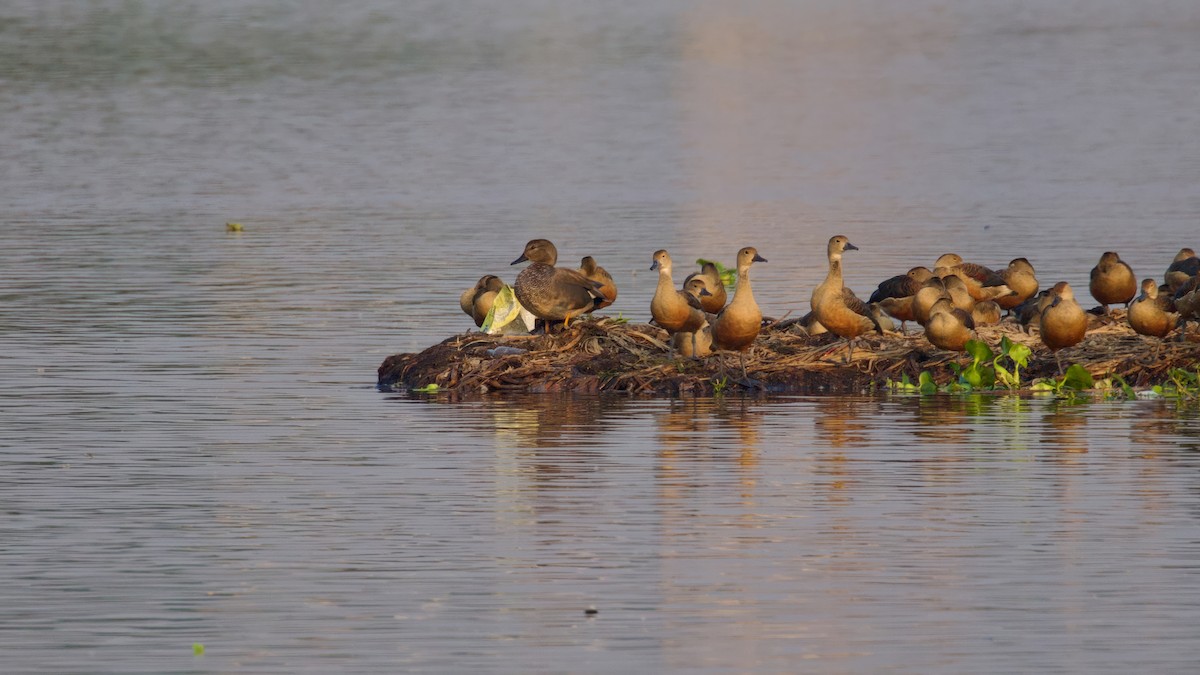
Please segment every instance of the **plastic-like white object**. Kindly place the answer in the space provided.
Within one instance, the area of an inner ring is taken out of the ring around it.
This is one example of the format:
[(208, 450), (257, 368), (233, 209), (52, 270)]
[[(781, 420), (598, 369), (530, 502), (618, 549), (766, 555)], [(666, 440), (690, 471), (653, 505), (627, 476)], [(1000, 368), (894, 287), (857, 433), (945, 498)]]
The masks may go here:
[(516, 299), (512, 288), (506, 284), (497, 295), (490, 310), (481, 327), (482, 332), (491, 335), (510, 335), (527, 334), (532, 330), (536, 317), (522, 306)]

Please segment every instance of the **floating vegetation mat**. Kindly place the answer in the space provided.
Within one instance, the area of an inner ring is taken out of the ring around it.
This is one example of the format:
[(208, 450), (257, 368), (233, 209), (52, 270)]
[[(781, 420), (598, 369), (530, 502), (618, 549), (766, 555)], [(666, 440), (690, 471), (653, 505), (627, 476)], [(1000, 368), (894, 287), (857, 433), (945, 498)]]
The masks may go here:
[[(941, 384), (955, 377), (949, 364), (970, 365), (970, 355), (936, 349), (918, 332), (863, 336), (856, 343), (851, 361), (845, 362), (846, 342), (828, 334), (809, 336), (793, 325), (768, 324), (744, 358), (750, 381), (743, 381), (736, 353), (719, 353), (705, 359), (669, 358), (666, 332), (654, 326), (603, 318), (579, 321), (560, 334), (529, 336), (492, 336), (480, 333), (460, 333), (419, 353), (390, 355), (378, 369), (378, 383), (381, 388), (447, 391), (466, 395), (500, 391), (533, 392), (621, 392), (629, 394), (677, 396), (708, 395), (724, 390), (751, 389), (775, 393), (862, 393), (882, 386), (887, 379), (899, 381), (906, 374), (913, 382), (926, 370)], [(1200, 362), (1200, 336), (1193, 332), (1183, 341), (1176, 332), (1167, 342), (1134, 334), (1119, 311), (1110, 323), (1101, 323), (1096, 316), (1084, 342), (1059, 352), (1063, 365), (1080, 364), (1096, 378), (1118, 375), (1135, 388), (1161, 382), (1171, 368), (1194, 369)], [(979, 328), (979, 338), (996, 350), (1003, 336), (1033, 349), (1027, 367), (1020, 372), (1023, 383), (1058, 374), (1056, 360), (1035, 335), (1025, 335), (1015, 323)]]

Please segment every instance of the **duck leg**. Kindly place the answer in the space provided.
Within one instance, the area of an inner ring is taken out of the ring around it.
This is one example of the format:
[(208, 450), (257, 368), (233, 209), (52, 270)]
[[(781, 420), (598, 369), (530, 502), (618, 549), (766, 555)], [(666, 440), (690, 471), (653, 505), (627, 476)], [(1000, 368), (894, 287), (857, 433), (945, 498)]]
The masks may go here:
[(1059, 352), (1055, 350), (1054, 354), (1057, 366), (1058, 371), (1058, 375), (1063, 376), (1063, 369)]
[(854, 339), (852, 338), (847, 338), (847, 352), (846, 357), (844, 363), (848, 364), (851, 362), (853, 353)]

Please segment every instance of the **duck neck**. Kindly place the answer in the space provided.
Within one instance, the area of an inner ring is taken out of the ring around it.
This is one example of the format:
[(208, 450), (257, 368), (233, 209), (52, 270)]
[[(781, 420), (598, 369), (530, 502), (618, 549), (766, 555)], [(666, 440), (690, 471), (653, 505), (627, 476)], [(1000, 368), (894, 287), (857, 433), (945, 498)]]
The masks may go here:
[(672, 276), (672, 270), (670, 265), (660, 265), (658, 271), (658, 275), (657, 291), (665, 293), (668, 293), (674, 290), (674, 286)]
[(841, 256), (838, 254), (831, 254), (829, 257), (829, 271), (827, 277), (827, 281), (841, 283), (842, 279)]
[(749, 266), (738, 269), (737, 278), (737, 283), (735, 289), (734, 297), (730, 304), (738, 303), (739, 305), (754, 302), (753, 293), (749, 276)]

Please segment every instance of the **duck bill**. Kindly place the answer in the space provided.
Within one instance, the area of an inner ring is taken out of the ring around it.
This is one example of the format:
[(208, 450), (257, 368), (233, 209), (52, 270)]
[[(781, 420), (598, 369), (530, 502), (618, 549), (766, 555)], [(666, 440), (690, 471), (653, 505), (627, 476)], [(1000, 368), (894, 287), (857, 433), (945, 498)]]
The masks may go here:
[(655, 271), (659, 269), (659, 264), (657, 260), (653, 261), (649, 269), (651, 271)]
[(849, 242), (848, 241), (845, 245), (844, 250), (859, 250), (859, 247), (856, 246)]
[(713, 294), (708, 291), (707, 288), (701, 288), (698, 294), (702, 297), (709, 296), (710, 298)]
[(524, 253), (520, 256), (520, 257), (513, 261), (510, 265), (515, 265), (524, 262), (526, 262), (528, 259)]
[(752, 259), (752, 261), (757, 262), (768, 262), (766, 259), (757, 254), (755, 254)]

